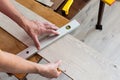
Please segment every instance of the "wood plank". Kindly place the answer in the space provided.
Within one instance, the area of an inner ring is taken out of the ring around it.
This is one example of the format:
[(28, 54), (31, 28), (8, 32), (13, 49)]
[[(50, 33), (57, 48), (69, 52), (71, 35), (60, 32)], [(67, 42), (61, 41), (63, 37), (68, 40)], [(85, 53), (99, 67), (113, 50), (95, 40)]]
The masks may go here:
[(37, 2), (36, 2), (33, 0), (15, 0), (20, 3), (29, 9), (41, 16), (51, 22), (55, 24), (59, 27), (63, 26), (64, 25), (69, 22), (69, 20), (54, 12), (54, 11), (47, 7), (43, 6)]
[(50, 7), (54, 10), (57, 10), (60, 6), (65, 0), (51, 0), (54, 2), (53, 6)]
[[(28, 47), (16, 39), (14, 39), (16, 38), (12, 36), (2, 29), (0, 27), (0, 44), (1, 42), (0, 49), (1, 49), (5, 51), (9, 52), (13, 54), (17, 54), (18, 53)], [(41, 58), (42, 57), (36, 54), (32, 57), (28, 59), (31, 61), (38, 62)], [(24, 78), (26, 74), (16, 74), (15, 76), (20, 79)], [(8, 79), (7, 77), (2, 80), (5, 80), (7, 78)], [(3, 76), (2, 74), (1, 76)], [(9, 45), (8, 46), (8, 44), (9, 44)], [(10, 77), (9, 76), (9, 78), (10, 78)]]
[[(19, 40), (21, 41), (25, 41), (24, 44), (28, 46), (31, 46), (29, 45), (34, 44), (32, 40), (25, 31), (21, 28), (13, 21), (9, 18), (1, 13), (0, 14), (0, 19), (2, 22), (0, 24), (1, 27), (7, 31), (11, 32), (9, 33), (15, 36), (13, 37), (15, 37)], [(37, 20), (43, 22), (48, 22), (48, 21), (41, 17), (36, 14), (28, 9), (27, 9), (23, 6), (18, 3), (11, 0), (12, 1), (14, 5), (19, 11), (20, 12), (26, 17), (29, 19), (33, 20)], [(24, 35), (24, 38), (23, 36), (21, 37), (20, 35)], [(18, 35), (15, 34), (18, 33)], [(15, 32), (14, 30), (15, 28)]]
[[(120, 25), (120, 18), (119, 20), (120, 14), (119, 16), (120, 10), (119, 12), (120, 2), (117, 1), (111, 6), (106, 5), (105, 7), (104, 14), (102, 21), (103, 29), (102, 31), (96, 30), (94, 29), (96, 24), (97, 18), (97, 14), (96, 16), (97, 12), (94, 10), (97, 8), (98, 10), (99, 6), (98, 4), (99, 2), (100, 1), (92, 0), (89, 5), (85, 7), (87, 8), (85, 8), (74, 17), (79, 21), (80, 19), (82, 22), (81, 28), (78, 29), (76, 36), (78, 39), (84, 41), (84, 43), (91, 47), (100, 52), (103, 57), (107, 58), (112, 64), (112, 66), (116, 67), (116, 71), (118, 74), (119, 76), (120, 70), (120, 45), (119, 47), (120, 43), (120, 28), (119, 23)], [(85, 14), (90, 14), (92, 12), (93, 15), (88, 16)], [(93, 6), (96, 7), (96, 8), (93, 8)], [(79, 16), (79, 20), (78, 18)], [(85, 13), (86, 12), (88, 13)], [(85, 15), (87, 16), (84, 16)]]
[[(1, 49), (8, 52), (15, 54), (16, 54), (22, 50), (26, 48), (28, 47), (26, 46), (22, 43), (19, 41), (15, 39), (13, 39), (15, 38), (10, 35), (0, 27), (0, 44), (1, 42), (0, 49)], [(7, 43), (6, 44), (6, 42), (7, 42)], [(9, 44), (9, 45), (8, 46), (8, 44)], [(16, 47), (16, 48), (15, 49), (15, 47)]]
[[(21, 41), (25, 41), (23, 43), (27, 45), (28, 46), (29, 46), (34, 43), (30, 41), (32, 41), (31, 37), (30, 39), (29, 37), (18, 25), (14, 24), (15, 23), (8, 18), (7, 20), (7, 17), (1, 14), (1, 18), (2, 20), (0, 21), (3, 21), (1, 25), (0, 23), (1, 26), (5, 26), (6, 27), (1, 27), (4, 29), (11, 33), (11, 34), (19, 40)], [(48, 21), (44, 19), (41, 17), (40, 17), (31, 11), (24, 7), (20, 5), (20, 4), (13, 1), (14, 5), (14, 7), (15, 5), (17, 9), (20, 10), (21, 13), (25, 16), (29, 18), (29, 16), (31, 16), (30, 19), (37, 19), (41, 21), (45, 21), (48, 22)], [(27, 43), (28, 41), (29, 43), (30, 44)], [(19, 76), (21, 76), (20, 74)], [(64, 76), (63, 74), (62, 76)], [(5, 22), (6, 21), (8, 22)], [(15, 27), (12, 27), (13, 26)]]
[(50, 0), (35, 0), (47, 6), (51, 7), (54, 3)]
[(99, 53), (94, 50), (78, 40), (73, 37), (69, 35), (67, 35), (63, 38), (61, 38), (61, 39), (50, 46), (46, 48), (42, 51), (39, 54), (51, 62), (53, 62), (57, 60), (63, 60), (61, 67), (61, 69), (67, 70), (66, 71), (65, 73), (72, 77), (75, 80), (118, 80), (120, 77), (116, 72), (114, 68), (111, 63), (110, 61), (105, 58)]
[[(51, 79), (43, 77), (38, 74), (29, 74), (26, 76), (27, 80), (73, 80), (66, 75), (63, 74), (63, 73), (57, 78)], [(38, 63), (40, 64), (44, 64), (49, 63), (45, 60), (43, 59)]]
[(0, 72), (0, 80), (19, 80), (14, 76), (9, 76), (5, 73), (4, 72)]
[[(0, 39), (0, 43), (4, 44), (2, 45), (0, 45), (0, 49), (4, 50), (5, 51), (12, 52), (10, 53), (16, 54), (27, 47), (28, 46), (26, 46), (22, 43), (19, 41), (15, 39), (16, 38), (12, 36), (3, 30), (2, 30), (0, 26), (0, 36), (1, 34)], [(59, 17), (57, 18), (60, 19), (61, 23), (60, 25), (64, 25), (66, 21), (67, 22), (69, 20), (66, 19), (61, 17), (59, 18), (60, 17), (55, 14), (57, 13), (55, 13), (51, 10), (48, 11), (47, 9), (47, 8), (41, 6), (37, 6), (40, 7), (43, 11), (44, 12), (49, 11), (48, 12), (48, 14), (51, 13), (53, 14), (52, 15), (56, 16), (51, 19), (51, 17), (46, 18), (54, 21), (53, 22), (57, 20), (55, 18)], [(41, 57), (37, 55), (34, 55), (34, 56), (30, 58), (30, 60), (35, 62), (39, 61), (39, 60)], [(16, 78), (23, 79), (26, 74), (18, 74), (14, 76), (18, 77)], [(32, 3), (35, 5), (36, 5), (35, 0), (34, 2), (29, 3), (31, 4), (27, 3), (30, 5), (32, 5)], [(23, 4), (27, 2), (24, 0), (23, 3)], [(1, 17), (6, 17), (3, 15), (1, 15)], [(58, 22), (57, 25), (59, 25), (59, 24)], [(2, 20), (1, 20), (1, 21), (5, 22)], [(50, 17), (51, 14), (49, 15)], [(41, 11), (40, 13), (42, 13)], [(8, 20), (10, 20), (9, 18)], [(7, 41), (8, 43), (6, 43)], [(9, 45), (7, 44), (9, 43)], [(34, 11), (34, 8), (33, 9)]]

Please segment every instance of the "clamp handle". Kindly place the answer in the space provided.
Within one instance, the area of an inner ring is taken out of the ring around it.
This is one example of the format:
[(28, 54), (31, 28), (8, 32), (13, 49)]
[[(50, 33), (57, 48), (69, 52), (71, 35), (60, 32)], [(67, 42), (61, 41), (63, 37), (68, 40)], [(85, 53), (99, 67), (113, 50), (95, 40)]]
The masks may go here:
[(102, 0), (102, 1), (110, 6), (117, 0)]

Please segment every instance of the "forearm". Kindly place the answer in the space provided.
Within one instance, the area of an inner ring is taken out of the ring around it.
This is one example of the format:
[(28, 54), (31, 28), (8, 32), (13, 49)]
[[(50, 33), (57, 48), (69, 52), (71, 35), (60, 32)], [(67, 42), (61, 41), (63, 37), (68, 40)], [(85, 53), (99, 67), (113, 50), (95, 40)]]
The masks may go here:
[[(37, 68), (38, 64), (28, 61), (20, 57), (7, 52), (1, 51), (0, 52), (0, 71), (4, 72), (13, 73), (38, 73), (38, 69)], [(40, 65), (39, 68), (40, 70)]]
[(23, 28), (26, 26), (24, 26), (25, 24), (25, 20), (28, 20), (21, 14), (20, 14), (10, 2), (10, 0), (0, 0), (0, 11), (6, 15), (14, 21), (20, 26)]

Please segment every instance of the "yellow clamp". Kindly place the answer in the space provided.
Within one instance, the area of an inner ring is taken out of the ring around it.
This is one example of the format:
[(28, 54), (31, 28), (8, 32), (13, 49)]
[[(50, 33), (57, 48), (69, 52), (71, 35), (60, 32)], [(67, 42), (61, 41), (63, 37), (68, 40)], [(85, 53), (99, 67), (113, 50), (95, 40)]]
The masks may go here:
[(116, 0), (102, 0), (103, 2), (111, 6)]
[(68, 0), (62, 9), (62, 11), (64, 11), (67, 16), (69, 14), (69, 10), (73, 2), (73, 0)]

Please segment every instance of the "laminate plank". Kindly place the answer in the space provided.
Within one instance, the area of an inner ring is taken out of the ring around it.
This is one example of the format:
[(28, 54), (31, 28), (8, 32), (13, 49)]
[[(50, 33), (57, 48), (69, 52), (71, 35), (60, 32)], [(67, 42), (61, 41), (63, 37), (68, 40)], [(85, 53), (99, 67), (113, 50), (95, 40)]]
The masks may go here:
[(54, 3), (50, 0), (35, 0), (47, 6), (51, 7)]
[[(0, 15), (1, 19), (1, 21), (4, 21), (0, 24), (2, 27), (1, 28), (5, 29), (7, 31), (19, 40), (24, 42), (24, 44), (26, 44), (28, 46), (33, 44), (33, 42), (32, 42), (30, 37), (29, 39), (29, 36), (21, 29), (23, 28), (21, 28), (15, 23), (10, 19), (1, 13), (1, 17)], [(35, 20), (36, 19), (41, 21), (44, 22), (48, 22), (48, 21), (44, 19), (41, 17), (40, 17), (34, 13), (26, 8), (20, 5), (20, 4), (13, 1), (14, 7), (15, 5), (17, 9), (20, 10), (20, 11), (22, 14), (30, 19), (34, 19)], [(26, 39), (28, 43), (29, 41), (29, 43), (30, 44), (26, 43)], [(19, 74), (19, 79), (21, 75), (21, 74)], [(23, 78), (24, 74), (22, 74), (22, 78)], [(64, 77), (64, 73), (62, 76)], [(30, 18), (28, 17), (31, 16)], [(27, 11), (27, 15), (26, 13)], [(39, 17), (39, 19), (37, 18)], [(17, 74), (16, 76), (18, 76)], [(4, 26), (6, 27), (3, 27)]]
[[(48, 20), (60, 27), (61, 26), (68, 22), (68, 20), (55, 13), (52, 10), (45, 7), (41, 5), (33, 0), (15, 0), (17, 1), (26, 7), (33, 11), (39, 15), (41, 15)], [(8, 52), (15, 54), (16, 54), (22, 50), (26, 48), (27, 48), (27, 46), (23, 44), (23, 43), (19, 41), (2, 29), (1, 28), (0, 26), (0, 44), (1, 42), (0, 49), (1, 49)], [(28, 60), (36, 62), (41, 58), (39, 55), (36, 54)], [(18, 79), (22, 80), (26, 74), (17, 74), (15, 75)], [(4, 15), (2, 14), (1, 16), (3, 17)], [(6, 21), (8, 18), (6, 19), (5, 17)], [(4, 27), (3, 25), (2, 27)], [(1, 21), (2, 23), (2, 20)], [(14, 26), (14, 23), (13, 24)], [(13, 26), (12, 27), (13, 29)]]
[[(98, 1), (93, 0), (89, 3), (94, 3), (92, 4), (88, 4), (89, 11), (90, 11), (95, 15), (91, 16), (91, 17), (88, 15), (87, 18), (84, 18), (82, 17), (83, 13), (88, 12), (87, 14), (90, 14), (91, 13), (87, 11), (87, 8), (85, 8), (75, 16), (75, 20), (76, 18), (79, 22), (80, 20), (82, 21), (82, 25), (81, 28), (77, 29), (79, 30), (77, 35), (75, 35), (78, 39), (84, 41), (84, 43), (93, 48), (102, 54), (104, 58), (106, 58), (112, 63), (111, 66), (114, 66), (115, 69), (118, 76), (119, 75), (120, 77), (120, 57), (119, 52), (120, 54), (119, 46), (120, 42), (119, 41), (120, 37), (119, 36), (120, 32), (119, 34), (120, 30), (119, 32), (120, 28), (119, 25), (120, 21), (119, 16), (120, 18), (119, 12), (120, 2), (117, 2), (117, 1), (111, 6), (106, 5), (104, 12), (104, 15), (102, 20), (103, 30), (101, 31), (95, 30), (96, 20), (97, 22), (97, 16), (94, 14), (98, 14), (97, 13), (95, 10), (95, 8), (89, 8), (89, 7), (97, 5), (96, 8), (98, 9), (99, 5), (98, 7), (97, 3), (98, 5)], [(79, 16), (79, 21), (78, 19)], [(89, 20), (88, 18), (89, 16)]]
[(53, 44), (49, 46), (40, 52), (39, 54), (43, 57), (51, 62), (53, 62), (57, 60), (61, 60), (63, 61), (61, 66), (59, 67), (63, 70), (67, 70), (66, 71), (65, 73), (69, 75), (69, 76), (75, 80), (118, 80), (120, 77), (117, 73), (111, 62), (105, 58), (100, 54), (96, 51), (86, 45), (80, 41), (69, 35), (66, 35), (66, 36), (60, 39)]
[(66, 36), (55, 42), (55, 43), (41, 51), (39, 54), (43, 56), (46, 59), (51, 62), (53, 62), (60, 59), (63, 61), (62, 65), (59, 67), (63, 70), (66, 70), (66, 72), (64, 72), (75, 80), (119, 80), (120, 78), (111, 62), (106, 58), (102, 57), (104, 56), (102, 55), (96, 51), (86, 45), (80, 41), (69, 35), (66, 35)]
[[(58, 78), (51, 79), (43, 77), (38, 74), (29, 74), (26, 76), (27, 80), (73, 80), (66, 75), (62, 73)], [(44, 64), (49, 63), (45, 60), (43, 59), (38, 63), (40, 64)]]
[(3, 72), (0, 72), (0, 80), (19, 80), (13, 76), (10, 76)]
[[(110, 63), (111, 61), (111, 66), (113, 66), (117, 69), (115, 69), (119, 76), (120, 74), (120, 53), (119, 55), (120, 51), (120, 28), (119, 23), (120, 25), (120, 18), (119, 20), (120, 16), (119, 14), (120, 12), (119, 10), (120, 6), (120, 2), (116, 1), (113, 5), (110, 6), (106, 5), (105, 8), (103, 18), (102, 20), (103, 30), (99, 31), (100, 30), (95, 30), (95, 26), (97, 23), (97, 16), (98, 12), (97, 14), (99, 7), (99, 1), (94, 0), (90, 1), (90, 3), (87, 3), (89, 4), (75, 16), (74, 19), (78, 19), (77, 20), (82, 23), (81, 24), (80, 28), (77, 31), (73, 33), (76, 38), (82, 41), (86, 44), (99, 52), (100, 52), (101, 55), (103, 55), (103, 57), (108, 59), (109, 61)], [(96, 9), (98, 10), (95, 10)]]

